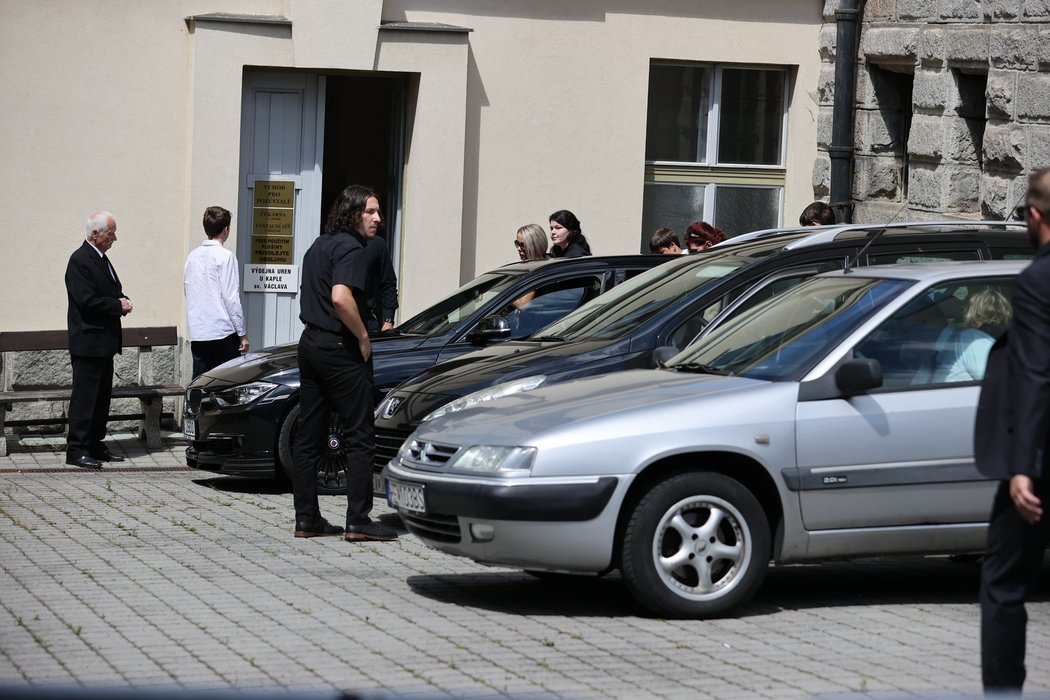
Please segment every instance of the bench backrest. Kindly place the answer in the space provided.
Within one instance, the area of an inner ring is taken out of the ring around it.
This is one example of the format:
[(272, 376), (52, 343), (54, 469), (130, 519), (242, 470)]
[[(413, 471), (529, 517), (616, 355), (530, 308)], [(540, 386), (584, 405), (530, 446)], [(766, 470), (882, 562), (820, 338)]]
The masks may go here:
[[(0, 332), (0, 352), (12, 352), (42, 350), (59, 350), (68, 349), (68, 330), (50, 330), (48, 331), (10, 331)], [(122, 328), (122, 347), (174, 346), (178, 344), (177, 328), (172, 326), (159, 327)]]

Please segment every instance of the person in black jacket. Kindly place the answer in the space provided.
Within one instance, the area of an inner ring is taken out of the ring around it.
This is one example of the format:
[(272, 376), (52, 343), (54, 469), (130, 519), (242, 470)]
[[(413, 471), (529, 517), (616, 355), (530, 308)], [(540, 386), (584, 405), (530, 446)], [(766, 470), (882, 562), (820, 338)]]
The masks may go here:
[(1050, 534), (1050, 523), (1043, 510), (1050, 493), (1050, 477), (1046, 470), (1050, 459), (1050, 167), (1031, 175), (1023, 209), (1030, 239), (1038, 254), (1018, 278), (1013, 293), (1013, 315), (1006, 332), (997, 340), (990, 353), (978, 404), (974, 437), (975, 465), (984, 476), (1000, 480), (991, 511), (980, 587), (982, 680), (986, 692), (1019, 694), (1025, 679), (1026, 600), (1034, 589)]
[(392, 264), (391, 255), (386, 241), (380, 234), (366, 240), (364, 255), (367, 270), (365, 323), (370, 333), (389, 331), (393, 328), (395, 315), (398, 305), (397, 277)]
[[(365, 245), (375, 236), (381, 221), (378, 197), (371, 188), (351, 184), (338, 197), (327, 215), (322, 235), (314, 241), (304, 256), (300, 297), (300, 319), (305, 325), (297, 350), (300, 373), (300, 415), (293, 443), (293, 498), (295, 509), (295, 537), (343, 536), (348, 541), (387, 541), (397, 539), (398, 532), (368, 517), (373, 505), (372, 466), (374, 455), (373, 398), (373, 371), (371, 361), (371, 343), (364, 320), (365, 292), (368, 277), (365, 262)], [(333, 412), (339, 416), (348, 459), (346, 470), (347, 504), (345, 530), (328, 522), (320, 512), (316, 486), (317, 474), (325, 458), (327, 437)]]
[(106, 254), (117, 239), (115, 218), (109, 212), (101, 211), (91, 215), (87, 221), (85, 242), (69, 257), (65, 275), (68, 302), (67, 321), (73, 378), (68, 413), (68, 427), (66, 463), (77, 467), (99, 469), (103, 462), (123, 461), (123, 457), (113, 454), (102, 442), (105, 435), (112, 388), (114, 355), (122, 351), (121, 318), (132, 311), (132, 303), (123, 292), (120, 280)]

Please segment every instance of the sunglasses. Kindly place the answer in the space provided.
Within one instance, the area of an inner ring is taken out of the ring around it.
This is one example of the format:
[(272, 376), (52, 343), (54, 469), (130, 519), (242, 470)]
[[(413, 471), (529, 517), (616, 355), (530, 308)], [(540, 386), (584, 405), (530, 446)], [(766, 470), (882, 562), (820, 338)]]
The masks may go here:
[(519, 249), (524, 249), (526, 245), (522, 242), (515, 239), (514, 242), (515, 247)]

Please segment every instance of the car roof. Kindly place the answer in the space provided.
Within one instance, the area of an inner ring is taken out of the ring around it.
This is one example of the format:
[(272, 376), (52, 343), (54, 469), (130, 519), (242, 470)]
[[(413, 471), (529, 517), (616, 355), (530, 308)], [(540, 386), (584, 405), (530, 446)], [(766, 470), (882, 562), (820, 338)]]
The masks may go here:
[(893, 264), (857, 267), (848, 271), (838, 270), (820, 274), (821, 277), (853, 276), (858, 277), (913, 280), (927, 282), (936, 282), (942, 280), (951, 280), (969, 276), (1008, 276), (1018, 274), (1030, 264), (1031, 260), (997, 260), (995, 261), (962, 261), (927, 263)]
[(655, 266), (671, 260), (672, 256), (656, 254), (620, 254), (616, 255), (587, 256), (571, 258), (552, 258), (540, 260), (522, 261), (517, 261), (506, 264), (488, 272), (503, 272), (516, 269), (528, 272), (554, 265), (559, 265), (571, 267), (585, 267), (589, 266), (606, 267), (615, 267), (627, 265), (639, 265), (643, 267)]
[(1003, 232), (1024, 233), (1025, 222), (1003, 221), (932, 221), (928, 222), (905, 222), (893, 224), (855, 224), (812, 227), (793, 227), (759, 230), (730, 238), (712, 247), (711, 250), (726, 249), (751, 242), (774, 240), (783, 241), (785, 249), (794, 249), (836, 242), (859, 242), (877, 235), (892, 238), (910, 236), (944, 238), (997, 235)]

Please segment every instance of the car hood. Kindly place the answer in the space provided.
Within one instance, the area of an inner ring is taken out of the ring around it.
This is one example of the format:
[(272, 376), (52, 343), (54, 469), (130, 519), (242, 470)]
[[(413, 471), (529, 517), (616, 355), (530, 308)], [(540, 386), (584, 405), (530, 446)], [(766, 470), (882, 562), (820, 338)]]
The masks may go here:
[(578, 362), (585, 356), (601, 351), (616, 342), (605, 340), (569, 342), (530, 342), (502, 343), (486, 349), (468, 353), (437, 365), (408, 379), (398, 387), (398, 393), (407, 392), (449, 396), (459, 396), (500, 382), (531, 375), (550, 373), (565, 369), (567, 363)]
[[(730, 395), (735, 403), (755, 404), (760, 400), (753, 396), (775, 385), (770, 382), (740, 377), (691, 374), (666, 370), (631, 370), (552, 385), (488, 402), (482, 406), (443, 416), (421, 426), (415, 434), (418, 439), (458, 445), (485, 444), (514, 445), (534, 445), (542, 442), (559, 443), (580, 432), (618, 430), (621, 434), (651, 432), (663, 424), (678, 426), (690, 415), (702, 415), (707, 423), (714, 424), (727, 420), (726, 414), (707, 405), (721, 396)], [(778, 383), (790, 392), (797, 396), (797, 383)]]
[[(256, 381), (269, 381), (282, 384), (299, 385), (299, 373), (296, 343), (268, 347), (256, 352), (251, 352), (208, 371), (193, 381), (192, 387), (210, 386), (215, 387), (239, 385)], [(377, 357), (394, 354), (414, 349), (424, 342), (427, 338), (423, 336), (380, 336), (372, 339), (373, 354)]]

